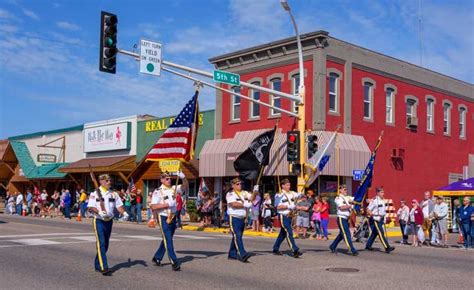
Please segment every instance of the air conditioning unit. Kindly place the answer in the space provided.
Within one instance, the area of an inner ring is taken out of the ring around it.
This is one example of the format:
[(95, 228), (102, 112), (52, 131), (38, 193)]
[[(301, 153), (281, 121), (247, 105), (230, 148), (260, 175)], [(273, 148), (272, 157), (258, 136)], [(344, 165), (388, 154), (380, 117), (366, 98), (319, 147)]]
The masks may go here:
[(405, 154), (405, 149), (399, 148), (394, 148), (393, 147), (392, 152), (391, 158), (398, 159), (398, 158), (403, 159)]
[(412, 128), (417, 128), (418, 126), (418, 118), (416, 117), (407, 117), (407, 127)]

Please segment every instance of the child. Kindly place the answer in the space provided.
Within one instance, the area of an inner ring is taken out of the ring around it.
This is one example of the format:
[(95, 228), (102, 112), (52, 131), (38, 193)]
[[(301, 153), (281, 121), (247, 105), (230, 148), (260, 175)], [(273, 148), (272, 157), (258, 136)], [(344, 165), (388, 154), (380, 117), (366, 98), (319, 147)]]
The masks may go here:
[(316, 236), (317, 240), (321, 240), (322, 236), (321, 227), (321, 213), (322, 204), (321, 199), (318, 195), (315, 200), (315, 204), (313, 206), (313, 213), (311, 217), (311, 223), (315, 230), (315, 235), (311, 237), (315, 238)]
[(272, 208), (273, 208), (271, 199), (269, 193), (265, 193), (264, 196), (264, 200), (262, 204), (262, 217), (264, 220), (264, 225), (263, 232), (269, 232), (269, 233), (273, 232), (272, 223)]

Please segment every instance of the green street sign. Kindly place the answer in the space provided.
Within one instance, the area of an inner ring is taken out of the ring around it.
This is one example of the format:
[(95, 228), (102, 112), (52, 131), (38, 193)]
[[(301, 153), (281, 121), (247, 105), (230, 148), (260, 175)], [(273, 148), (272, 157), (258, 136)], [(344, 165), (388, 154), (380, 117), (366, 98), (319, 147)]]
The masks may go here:
[(213, 76), (213, 80), (216, 82), (224, 83), (237, 86), (240, 86), (240, 75), (223, 71), (218, 70), (214, 70)]

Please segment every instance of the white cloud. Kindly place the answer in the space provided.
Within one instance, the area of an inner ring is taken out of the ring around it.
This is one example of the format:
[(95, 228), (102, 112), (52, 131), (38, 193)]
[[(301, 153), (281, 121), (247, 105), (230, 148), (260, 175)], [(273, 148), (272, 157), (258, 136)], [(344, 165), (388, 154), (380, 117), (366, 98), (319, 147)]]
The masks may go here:
[(0, 8), (0, 19), (13, 19), (16, 17), (13, 14), (6, 10)]
[(16, 32), (18, 31), (18, 27), (13, 25), (5, 24), (1, 24), (0, 27), (0, 31), (3, 32), (9, 33)]
[(62, 21), (58, 22), (56, 22), (56, 24), (58, 27), (66, 30), (75, 31), (81, 30), (81, 26), (80, 28), (79, 26), (68, 22)]
[(31, 10), (25, 9), (23, 9), (23, 13), (27, 16), (35, 20), (40, 20), (40, 18), (36, 13)]
[(148, 23), (139, 23), (138, 26), (137, 30), (144, 36), (152, 40), (158, 40), (160, 37), (160, 32), (159, 34), (160, 28), (158, 25), (156, 25)]

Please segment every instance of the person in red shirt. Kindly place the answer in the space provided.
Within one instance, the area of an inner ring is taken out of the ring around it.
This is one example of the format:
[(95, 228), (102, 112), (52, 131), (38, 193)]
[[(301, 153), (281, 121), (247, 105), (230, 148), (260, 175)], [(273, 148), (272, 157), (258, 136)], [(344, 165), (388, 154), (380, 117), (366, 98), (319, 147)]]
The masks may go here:
[(176, 212), (177, 222), (177, 226), (182, 229), (181, 214), (183, 207), (183, 200), (181, 194), (182, 193), (178, 191), (177, 193), (176, 200)]
[(323, 238), (326, 240), (328, 240), (328, 234), (329, 214), (329, 207), (328, 198), (326, 197), (322, 197), (322, 204), (320, 210), (321, 219), (321, 223), (323, 234)]
[(422, 229), (421, 230), (424, 220), (424, 218), (422, 210), (419, 206), (419, 202), (415, 199), (413, 200), (412, 201), (412, 208), (410, 212), (409, 217), (410, 227), (413, 238), (413, 242), (412, 246), (415, 247), (419, 246), (418, 234)]

